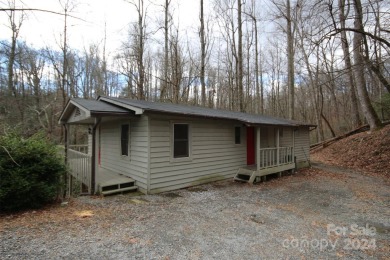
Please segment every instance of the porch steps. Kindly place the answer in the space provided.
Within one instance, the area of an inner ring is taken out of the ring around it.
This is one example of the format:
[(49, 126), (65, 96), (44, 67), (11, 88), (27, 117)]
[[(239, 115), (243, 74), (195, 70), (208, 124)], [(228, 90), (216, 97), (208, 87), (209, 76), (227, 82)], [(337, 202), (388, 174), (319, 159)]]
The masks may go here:
[(134, 191), (135, 191), (139, 188), (135, 184), (135, 180), (132, 179), (128, 177), (122, 176), (118, 177), (120, 178), (114, 178), (112, 179), (99, 184), (99, 193), (103, 195), (103, 196), (108, 195), (119, 193)]
[(234, 178), (234, 181), (243, 182), (253, 183), (254, 181), (252, 177), (254, 175), (255, 171), (255, 170), (250, 169), (246, 168), (239, 168)]
[(262, 169), (258, 171), (254, 169), (251, 167), (247, 168), (245, 167), (239, 168), (234, 178), (234, 181), (250, 183), (251, 184), (261, 181), (266, 181), (266, 176), (272, 174), (278, 174), (278, 177), (281, 177), (282, 172), (295, 169), (295, 163), (289, 163), (282, 165), (268, 168)]

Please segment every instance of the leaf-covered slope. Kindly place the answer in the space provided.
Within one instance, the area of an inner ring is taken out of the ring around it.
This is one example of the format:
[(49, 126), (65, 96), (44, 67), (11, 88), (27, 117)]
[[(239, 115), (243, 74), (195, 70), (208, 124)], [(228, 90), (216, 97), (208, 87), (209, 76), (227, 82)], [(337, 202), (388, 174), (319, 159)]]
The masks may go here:
[(332, 164), (360, 170), (370, 173), (375, 173), (390, 176), (390, 125), (388, 125), (378, 131), (368, 132), (364, 132), (356, 134), (340, 140), (332, 144), (325, 148), (318, 150), (311, 155), (312, 160), (316, 161), (320, 161), (328, 164)]

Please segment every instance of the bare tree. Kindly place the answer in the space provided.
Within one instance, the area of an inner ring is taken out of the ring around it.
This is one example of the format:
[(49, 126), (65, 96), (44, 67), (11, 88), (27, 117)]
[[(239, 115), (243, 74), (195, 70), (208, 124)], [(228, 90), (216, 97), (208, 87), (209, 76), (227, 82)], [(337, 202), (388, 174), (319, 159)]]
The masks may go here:
[(360, 0), (353, 0), (354, 4), (355, 14), (355, 19), (354, 21), (355, 25), (355, 29), (353, 41), (355, 74), (356, 81), (358, 93), (363, 112), (367, 120), (371, 130), (374, 130), (381, 126), (381, 123), (373, 107), (372, 106), (366, 86), (364, 61), (363, 52), (364, 48), (363, 44), (364, 38), (361, 32), (364, 31), (363, 26), (363, 14), (361, 2)]
[(136, 34), (134, 38), (133, 55), (135, 55), (137, 64), (137, 75), (138, 73), (137, 82), (137, 98), (142, 100), (145, 99), (144, 87), (145, 75), (144, 58), (145, 52), (146, 30), (146, 24), (147, 8), (145, 5), (144, 0), (134, 0), (130, 1), (124, 0), (131, 4), (135, 9), (137, 13), (138, 19), (134, 27)]
[(277, 18), (282, 17), (286, 22), (285, 26), (279, 25), (285, 34), (287, 42), (287, 84), (289, 93), (288, 98), (288, 116), (291, 120), (295, 118), (294, 114), (295, 104), (295, 84), (294, 61), (294, 57), (295, 53), (294, 42), (295, 26), (294, 17), (293, 13), (297, 11), (302, 3), (296, 3), (295, 7), (291, 6), (291, 0), (285, 0), (285, 2), (276, 0), (272, 0), (273, 4), (277, 8), (278, 12), (276, 15)]
[(241, 0), (237, 0), (237, 18), (238, 36), (238, 40), (237, 61), (238, 65), (237, 72), (237, 83), (238, 91), (239, 99), (238, 97), (239, 103), (239, 111), (244, 111), (244, 101), (243, 80), (243, 55), (242, 46), (243, 44), (242, 39), (243, 35), (242, 30), (242, 4)]
[(201, 91), (201, 102), (202, 106), (205, 106), (206, 102), (206, 93), (205, 74), (205, 70), (206, 48), (205, 28), (204, 21), (204, 5), (203, 0), (200, 0), (200, 28), (199, 32), (201, 48), (201, 58), (200, 71)]
[(160, 99), (163, 100), (167, 98), (167, 92), (169, 89), (169, 75), (168, 77), (169, 71), (169, 25), (171, 21), (171, 17), (170, 12), (169, 14), (171, 0), (165, 0), (165, 3), (163, 7), (164, 9), (164, 59), (163, 72), (164, 76), (162, 82), (160, 92)]
[(251, 12), (247, 14), (251, 19), (252, 20), (254, 35), (254, 39), (255, 53), (254, 57), (255, 63), (255, 78), (256, 100), (256, 112), (259, 113), (263, 114), (264, 112), (264, 105), (263, 90), (263, 86), (258, 82), (260, 81), (259, 77), (263, 78), (261, 77), (263, 76), (258, 73), (260, 73), (259, 68), (259, 58), (260, 60), (258, 46), (259, 45), (258, 26), (257, 27), (258, 20), (255, 13), (256, 13), (256, 1), (252, 0), (251, 5)]
[(287, 45), (288, 73), (287, 71), (288, 76), (289, 102), (289, 119), (294, 119), (294, 106), (295, 108), (294, 93), (295, 84), (294, 81), (294, 40), (293, 29), (292, 27), (293, 25), (291, 13), (290, 0), (286, 0), (286, 14), (285, 18), (287, 23), (286, 29), (287, 41)]
[(359, 114), (358, 103), (352, 68), (352, 64), (349, 51), (349, 45), (346, 32), (343, 28), (346, 28), (345, 21), (346, 23), (345, 6), (345, 0), (339, 0), (339, 5), (338, 3), (339, 8), (340, 28), (342, 29), (340, 33), (341, 40), (343, 53), (344, 57), (345, 68), (347, 71), (348, 82), (351, 99), (352, 107), (352, 111), (353, 125), (356, 127), (361, 125), (360, 115)]
[(16, 49), (17, 41), (21, 27), (25, 18), (24, 13), (19, 17), (18, 18), (15, 11), (13, 10), (17, 7), (15, 7), (15, 0), (9, 0), (8, 3), (11, 8), (10, 9), (8, 13), (9, 27), (11, 30), (12, 36), (11, 34), (11, 39), (8, 56), (8, 65), (7, 69), (8, 75), (8, 90), (10, 95), (14, 94), (16, 98), (16, 93), (14, 79), (14, 66), (16, 54)]

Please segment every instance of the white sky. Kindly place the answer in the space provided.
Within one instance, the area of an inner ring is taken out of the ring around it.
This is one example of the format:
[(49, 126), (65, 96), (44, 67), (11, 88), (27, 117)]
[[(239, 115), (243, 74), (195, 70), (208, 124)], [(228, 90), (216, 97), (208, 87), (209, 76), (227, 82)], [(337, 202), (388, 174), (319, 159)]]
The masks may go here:
[[(72, 0), (76, 4), (71, 14), (86, 21), (69, 18), (68, 23), (68, 35), (69, 43), (71, 48), (83, 49), (93, 43), (96, 44), (102, 42), (104, 35), (104, 25), (106, 22), (107, 30), (107, 50), (115, 51), (126, 38), (129, 23), (137, 19), (132, 5), (122, 0)], [(40, 12), (27, 12), (27, 18), (23, 23), (20, 33), (20, 39), (37, 48), (49, 46), (56, 48), (63, 32), (64, 24), (64, 19), (62, 16)], [(175, 14), (179, 16), (181, 29), (186, 31), (191, 25), (194, 32), (199, 22), (199, 1), (191, 0), (173, 0), (172, 5), (175, 10)], [(36, 8), (64, 13), (59, 0), (16, 0), (17, 7)], [(149, 6), (149, 15), (148, 20), (153, 25), (158, 16), (163, 17), (162, 7), (158, 6), (163, 4), (165, 0), (154, 0), (155, 4)], [(7, 27), (9, 23), (6, 12), (0, 12), (0, 40), (10, 39), (11, 35), (11, 31)], [(7, 0), (0, 0), (0, 7), (7, 7)], [(161, 12), (156, 14), (157, 11)]]

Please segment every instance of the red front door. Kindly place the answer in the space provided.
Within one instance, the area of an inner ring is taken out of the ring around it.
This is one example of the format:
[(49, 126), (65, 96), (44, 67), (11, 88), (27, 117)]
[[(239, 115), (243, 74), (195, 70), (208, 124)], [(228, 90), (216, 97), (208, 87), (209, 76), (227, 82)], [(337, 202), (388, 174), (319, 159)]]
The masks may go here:
[(254, 128), (252, 127), (247, 127), (247, 165), (251, 165), (255, 164), (255, 143), (254, 132)]

